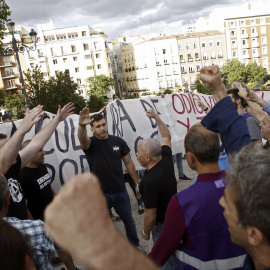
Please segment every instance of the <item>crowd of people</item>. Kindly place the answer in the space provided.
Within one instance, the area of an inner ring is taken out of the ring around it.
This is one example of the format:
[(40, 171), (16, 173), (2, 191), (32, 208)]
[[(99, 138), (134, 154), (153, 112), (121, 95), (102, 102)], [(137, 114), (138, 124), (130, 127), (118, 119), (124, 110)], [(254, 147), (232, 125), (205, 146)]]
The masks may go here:
[[(198, 100), (198, 104), (207, 114), (201, 122), (193, 125), (187, 132), (184, 142), (185, 154), (189, 167), (198, 173), (195, 183), (188, 188), (177, 193), (177, 182), (174, 170), (175, 158), (172, 154), (170, 132), (166, 125), (152, 108), (147, 111), (146, 115), (156, 121), (162, 141), (152, 138), (141, 140), (138, 144), (136, 157), (145, 170), (140, 181), (130, 154), (130, 149), (124, 139), (108, 134), (107, 122), (102, 114), (98, 113), (89, 117), (89, 108), (82, 109), (79, 116), (78, 137), (81, 147), (85, 154), (91, 172), (73, 176), (60, 190), (57, 196), (51, 186), (51, 177), (43, 164), (45, 153), (43, 148), (55, 130), (58, 124), (71, 114), (74, 108), (72, 102), (59, 109), (55, 118), (29, 141), (23, 142), (25, 134), (39, 121), (43, 106), (38, 106), (27, 113), (17, 131), (8, 140), (5, 134), (0, 135), (0, 265), (4, 269), (54, 269), (50, 262), (57, 254), (69, 270), (78, 269), (73, 262), (73, 257), (89, 269), (167, 269), (183, 269), (187, 270), (200, 269), (230, 269), (259, 270), (270, 269), (270, 156), (268, 151), (270, 140), (270, 103), (261, 98), (241, 82), (235, 82), (233, 88), (227, 92), (222, 82), (218, 66), (203, 67), (200, 72), (200, 78), (211, 92), (217, 103), (210, 111), (202, 101)], [(144, 223), (140, 234), (142, 238), (148, 241), (152, 233), (153, 247), (148, 256), (141, 246), (131, 208), (129, 196), (125, 186), (125, 179), (127, 175), (137, 197), (139, 214), (144, 214)], [(112, 207), (124, 223), (127, 240), (115, 228), (111, 215)], [(89, 125), (94, 136), (89, 137), (86, 132)], [(180, 180), (190, 179), (179, 171)], [(122, 162), (126, 166), (123, 171)]]

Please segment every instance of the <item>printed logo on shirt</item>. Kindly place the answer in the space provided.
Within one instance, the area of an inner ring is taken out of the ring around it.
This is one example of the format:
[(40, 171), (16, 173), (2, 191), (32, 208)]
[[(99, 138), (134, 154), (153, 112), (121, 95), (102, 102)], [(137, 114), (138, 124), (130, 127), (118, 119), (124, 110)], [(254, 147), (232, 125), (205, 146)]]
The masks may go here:
[(113, 149), (113, 151), (117, 151), (116, 152), (120, 150), (119, 146), (114, 146)]
[(8, 179), (8, 184), (11, 196), (14, 202), (19, 203), (23, 198), (23, 194), (22, 194), (20, 185), (18, 181), (12, 178)]
[(38, 179), (37, 180), (38, 183), (40, 187), (40, 189), (42, 189), (46, 186), (51, 183), (51, 178), (49, 174), (47, 172), (47, 174)]

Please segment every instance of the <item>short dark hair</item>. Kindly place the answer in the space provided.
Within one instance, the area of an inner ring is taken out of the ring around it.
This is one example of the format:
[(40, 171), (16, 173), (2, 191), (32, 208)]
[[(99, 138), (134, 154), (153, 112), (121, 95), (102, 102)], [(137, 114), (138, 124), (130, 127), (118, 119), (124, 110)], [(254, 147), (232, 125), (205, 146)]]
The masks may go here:
[(103, 115), (104, 114), (98, 114), (100, 113), (96, 114), (95, 114), (90, 117), (90, 120), (94, 119), (92, 123), (91, 122), (91, 127), (92, 127), (94, 122), (99, 121), (103, 119), (105, 119)]
[(270, 151), (263, 149), (260, 145), (254, 144), (249, 144), (241, 149), (235, 156), (229, 156), (230, 166), (225, 182), (235, 190), (235, 203), (238, 214), (239, 221), (242, 226), (253, 226), (259, 229), (267, 239), (268, 243), (270, 243), (270, 188), (270, 183)]
[(30, 244), (29, 237), (23, 234), (3, 219), (0, 219), (0, 263), (2, 269), (16, 269), (21, 270), (25, 269), (25, 260), (27, 254), (31, 260), (35, 263), (34, 257), (31, 249)]
[(199, 125), (195, 125), (191, 127), (185, 137), (184, 143), (185, 147), (185, 151), (193, 153), (201, 164), (213, 163), (217, 163), (220, 153), (220, 146), (219, 139), (216, 133), (213, 132), (208, 130), (200, 124)]
[(229, 89), (227, 92), (228, 96), (230, 94), (232, 94), (232, 96), (235, 100), (239, 100), (239, 99), (241, 100), (241, 104), (244, 108), (248, 106), (246, 105), (248, 105), (246, 101), (243, 97), (239, 96), (239, 90), (236, 88), (231, 88), (233, 89)]
[(8, 184), (7, 180), (3, 174), (0, 174), (0, 211), (1, 211), (4, 205), (5, 200), (6, 196), (9, 191)]
[(2, 139), (6, 139), (7, 138), (7, 134), (4, 134), (0, 133), (0, 141)]

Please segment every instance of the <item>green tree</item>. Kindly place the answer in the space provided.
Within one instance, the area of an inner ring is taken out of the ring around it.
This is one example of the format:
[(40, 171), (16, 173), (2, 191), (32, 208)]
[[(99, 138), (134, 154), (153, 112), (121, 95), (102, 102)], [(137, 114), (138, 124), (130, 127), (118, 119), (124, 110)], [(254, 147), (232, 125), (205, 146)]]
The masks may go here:
[(91, 95), (89, 101), (87, 103), (87, 107), (88, 107), (90, 112), (97, 112), (104, 106), (105, 106), (104, 100), (103, 96), (101, 96)]
[(247, 83), (247, 75), (246, 68), (244, 64), (237, 60), (227, 60), (225, 64), (222, 68), (221, 70), (222, 72), (222, 79), (224, 84), (227, 85), (231, 85), (234, 81), (238, 80)]
[(110, 91), (110, 86), (111, 88), (114, 84), (114, 82), (113, 78), (110, 77), (105, 75), (95, 75), (94, 77), (90, 77), (87, 79), (89, 90), (88, 89), (87, 94), (90, 98), (91, 95), (99, 96), (102, 96)]
[(25, 111), (25, 100), (23, 95), (21, 94), (14, 94), (6, 96), (5, 101), (5, 106), (8, 112), (12, 114), (18, 119), (20, 119), (24, 117)]
[(6, 97), (5, 93), (5, 89), (3, 88), (1, 89), (0, 90), (0, 106), (4, 106), (5, 102), (5, 97)]
[(74, 82), (70, 75), (68, 71), (60, 72), (56, 77), (52, 77), (46, 81), (44, 80), (43, 75), (38, 67), (35, 67), (32, 71), (28, 70), (26, 74), (27, 80), (26, 86), (28, 90), (29, 94), (29, 101), (31, 108), (36, 106), (39, 104), (43, 104), (45, 110), (52, 113), (56, 113), (58, 109), (58, 105), (63, 106), (69, 102), (73, 102), (75, 106), (75, 110), (74, 112), (78, 114), (81, 109), (85, 106), (85, 102), (82, 96), (76, 92), (78, 88), (78, 84)]
[(202, 94), (211, 95), (211, 93), (207, 87), (203, 84), (200, 81), (198, 76), (194, 83), (195, 87), (196, 90), (197, 88), (197, 92)]
[(8, 5), (5, 2), (5, 0), (0, 0), (0, 54), (3, 51), (2, 46), (3, 45), (2, 40), (4, 36), (4, 30), (6, 29), (6, 25), (5, 25), (8, 20), (8, 18), (11, 14), (11, 12)]
[(252, 87), (256, 87), (257, 83), (258, 85), (259, 80), (263, 79), (267, 74), (267, 73), (266, 69), (256, 63), (249, 63), (246, 67), (247, 79), (247, 83), (249, 84), (253, 84), (254, 86)]

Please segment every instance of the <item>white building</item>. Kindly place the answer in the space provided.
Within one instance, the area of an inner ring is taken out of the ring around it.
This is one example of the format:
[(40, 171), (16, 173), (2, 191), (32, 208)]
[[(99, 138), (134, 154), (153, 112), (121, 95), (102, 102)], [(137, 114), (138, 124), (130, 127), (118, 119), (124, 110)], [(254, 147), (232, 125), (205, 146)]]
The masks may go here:
[(105, 35), (101, 28), (92, 28), (87, 25), (81, 26), (58, 28), (54, 28), (53, 24), (51, 21), (50, 23), (37, 25), (37, 31), (38, 37), (37, 50), (29, 52), (26, 56), (26, 61), (27, 65), (30, 69), (38, 65), (43, 73), (45, 80), (52, 76), (56, 76), (61, 71), (69, 70), (70, 75), (79, 85), (85, 97), (86, 83), (87, 78), (97, 75), (103, 74), (107, 76), (112, 76), (111, 63), (110, 64), (109, 48), (107, 42), (107, 35)]

